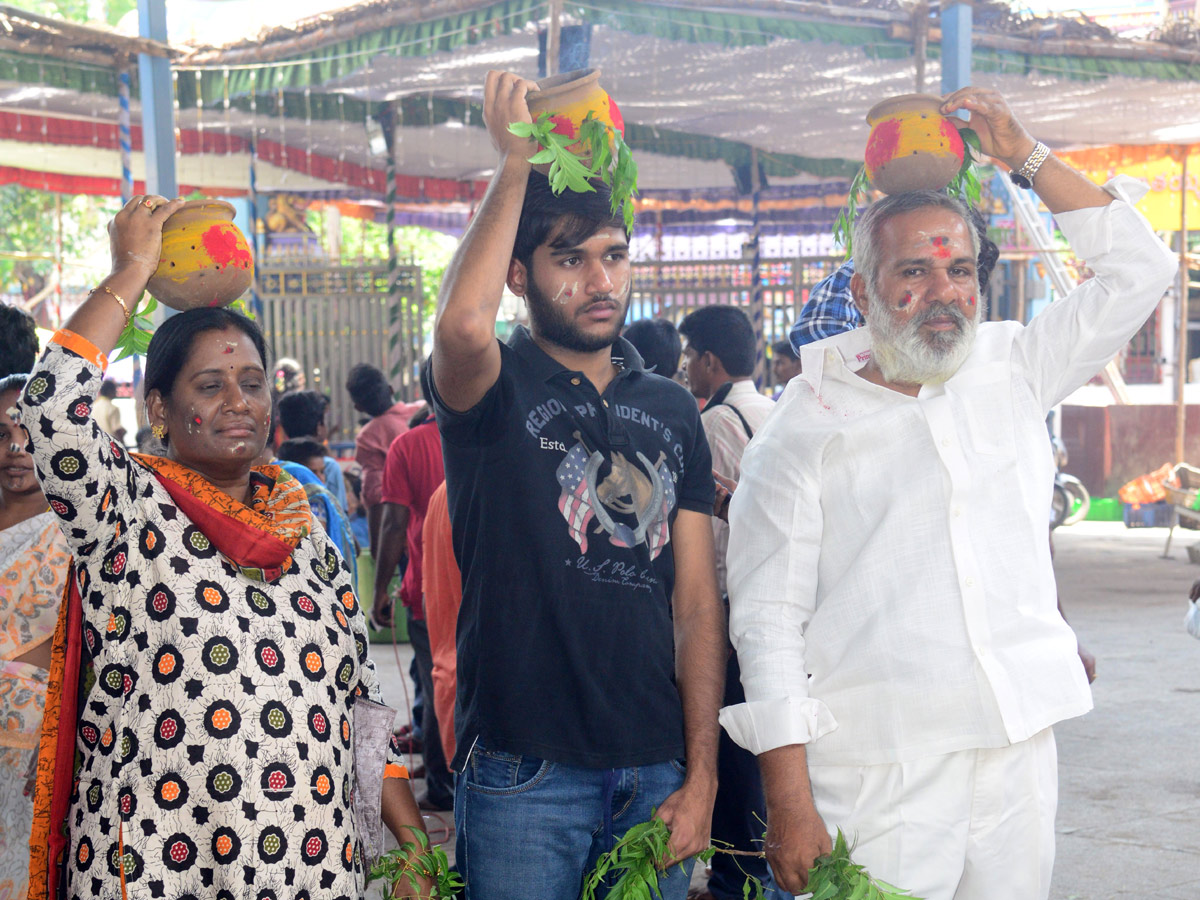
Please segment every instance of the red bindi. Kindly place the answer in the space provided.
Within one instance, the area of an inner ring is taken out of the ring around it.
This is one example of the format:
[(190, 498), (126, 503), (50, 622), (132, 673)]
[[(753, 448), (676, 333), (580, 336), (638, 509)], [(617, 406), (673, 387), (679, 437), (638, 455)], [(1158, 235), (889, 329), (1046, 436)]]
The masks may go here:
[(193, 422), (197, 425), (201, 425), (202, 423), (202, 419), (198, 415), (193, 417)]
[(899, 304), (899, 308), (903, 309), (909, 305), (912, 301), (912, 297), (911, 292), (906, 292), (904, 296), (900, 299)]

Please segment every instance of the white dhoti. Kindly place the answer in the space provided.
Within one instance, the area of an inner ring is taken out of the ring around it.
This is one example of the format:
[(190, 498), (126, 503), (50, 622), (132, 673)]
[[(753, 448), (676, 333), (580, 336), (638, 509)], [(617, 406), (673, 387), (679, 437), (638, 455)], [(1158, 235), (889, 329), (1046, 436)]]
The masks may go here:
[(967, 750), (906, 763), (865, 766), (809, 766), (815, 806), (834, 835), (839, 826), (853, 846), (853, 857), (873, 875), (926, 900), (1047, 900), (1055, 851), (1054, 823), (1057, 805), (1057, 753), (1052, 729), (1048, 728), (1025, 741), (998, 749)]

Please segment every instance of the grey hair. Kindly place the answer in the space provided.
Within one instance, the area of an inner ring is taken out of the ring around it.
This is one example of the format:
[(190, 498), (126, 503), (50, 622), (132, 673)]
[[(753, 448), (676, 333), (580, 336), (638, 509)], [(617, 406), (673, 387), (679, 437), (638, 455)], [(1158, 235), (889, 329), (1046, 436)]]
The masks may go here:
[(980, 238), (968, 208), (962, 201), (939, 191), (929, 190), (919, 190), (887, 196), (871, 205), (856, 217), (852, 241), (855, 271), (863, 277), (871, 294), (875, 293), (880, 265), (878, 239), (883, 224), (894, 217), (927, 207), (942, 208), (959, 215), (963, 220), (971, 239), (973, 259), (977, 259), (980, 253)]

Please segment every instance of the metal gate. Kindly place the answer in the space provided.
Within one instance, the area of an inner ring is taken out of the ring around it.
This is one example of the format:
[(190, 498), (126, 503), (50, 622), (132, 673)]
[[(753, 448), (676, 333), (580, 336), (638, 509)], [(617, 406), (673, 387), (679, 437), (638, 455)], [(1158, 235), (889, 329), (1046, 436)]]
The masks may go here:
[(331, 401), (328, 423), (330, 443), (352, 442), (359, 417), (344, 387), (350, 367), (363, 361), (388, 373), (397, 397), (411, 402), (421, 396), (416, 372), (423, 357), (425, 339), (421, 269), (413, 265), (398, 268), (398, 301), (389, 297), (387, 268), (346, 266), (306, 268), (279, 268), (262, 266), (259, 270), (260, 323), (275, 358), (287, 356), (298, 360), (306, 374), (307, 386), (327, 394)]
[[(732, 305), (741, 308), (752, 317), (751, 264), (747, 261), (735, 259), (681, 262), (646, 262), (633, 264), (633, 288), (628, 322), (649, 318), (664, 318), (678, 325), (687, 314), (700, 307), (710, 305)], [(760, 280), (763, 302), (763, 334), (765, 345), (785, 339), (801, 308), (807, 301), (812, 287), (839, 267), (844, 260), (843, 256), (821, 256), (786, 259), (765, 259), (760, 262)], [(759, 375), (762, 386), (774, 389), (774, 380), (769, 363)]]

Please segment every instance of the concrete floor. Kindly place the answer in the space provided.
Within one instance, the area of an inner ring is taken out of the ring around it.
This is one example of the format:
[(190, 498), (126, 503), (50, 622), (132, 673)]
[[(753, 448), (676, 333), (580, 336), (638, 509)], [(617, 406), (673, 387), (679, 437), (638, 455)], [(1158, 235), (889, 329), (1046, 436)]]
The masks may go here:
[(1114, 898), (1200, 899), (1200, 643), (1184, 632), (1185, 598), (1193, 580), (1200, 577), (1200, 566), (1189, 565), (1186, 547), (1200, 539), (1195, 532), (1176, 530), (1171, 560), (1160, 558), (1167, 529), (1126, 529), (1119, 523), (1082, 523), (1055, 531), (1056, 565), (1063, 606), (1082, 642), (1096, 655), (1098, 676), (1093, 688), (1095, 708), (1089, 715), (1057, 726), (1060, 769), (1058, 848), (1051, 900), (1106, 900)]
[[(1166, 529), (1127, 529), (1120, 523), (1082, 523), (1055, 531), (1056, 566), (1063, 605), (1081, 640), (1098, 657), (1094, 712), (1056, 727), (1061, 772), (1057, 854), (1051, 900), (1149, 900), (1198, 900), (1200, 896), (1200, 644), (1183, 630), (1186, 594), (1200, 567), (1188, 563), (1186, 547), (1200, 540), (1200, 534), (1177, 530), (1171, 559), (1161, 558)], [(412, 654), (408, 645), (373, 645), (372, 653), (391, 704), (403, 707), (403, 676)], [(451, 838), (445, 849), (452, 853), (452, 816), (427, 821), (434, 837)], [(409, 720), (403, 710), (397, 724)]]

